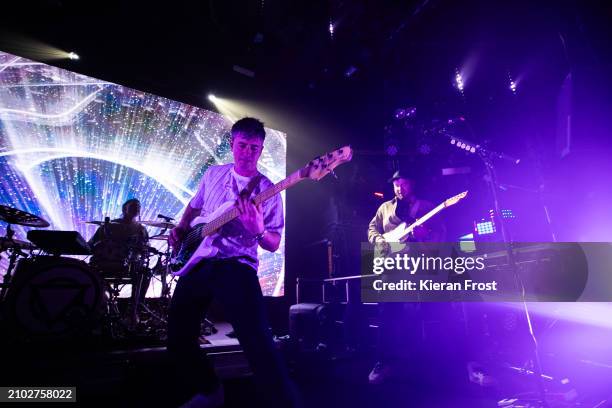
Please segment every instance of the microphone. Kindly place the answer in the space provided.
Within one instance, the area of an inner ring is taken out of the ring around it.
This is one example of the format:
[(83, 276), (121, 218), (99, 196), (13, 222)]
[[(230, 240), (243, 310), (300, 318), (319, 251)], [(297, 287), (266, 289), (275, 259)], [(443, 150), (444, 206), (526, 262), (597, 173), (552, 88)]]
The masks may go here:
[(158, 214), (157, 217), (158, 218), (164, 219), (167, 222), (173, 221), (174, 219), (174, 218), (167, 216), (166, 216), (162, 214)]

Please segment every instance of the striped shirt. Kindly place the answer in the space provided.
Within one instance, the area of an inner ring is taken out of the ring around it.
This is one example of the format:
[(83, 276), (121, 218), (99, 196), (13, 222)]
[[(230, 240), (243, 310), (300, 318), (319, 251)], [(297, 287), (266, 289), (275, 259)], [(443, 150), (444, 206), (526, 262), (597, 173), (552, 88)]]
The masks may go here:
[[(200, 216), (205, 217), (211, 214), (224, 203), (229, 201), (234, 202), (238, 199), (240, 193), (247, 185), (252, 178), (241, 176), (235, 172), (233, 163), (209, 167), (204, 174), (198, 190), (189, 205), (195, 209), (200, 209)], [(258, 244), (253, 235), (245, 230), (239, 219), (235, 219), (223, 226), (213, 241), (213, 245), (219, 249), (216, 258), (223, 258), (238, 257), (239, 261), (247, 264), (258, 270), (258, 259), (257, 252)], [(262, 204), (265, 231), (282, 234), (284, 223), (283, 206), (281, 196), (277, 194)], [(272, 186), (272, 182), (259, 172), (260, 180), (253, 190), (251, 198)]]

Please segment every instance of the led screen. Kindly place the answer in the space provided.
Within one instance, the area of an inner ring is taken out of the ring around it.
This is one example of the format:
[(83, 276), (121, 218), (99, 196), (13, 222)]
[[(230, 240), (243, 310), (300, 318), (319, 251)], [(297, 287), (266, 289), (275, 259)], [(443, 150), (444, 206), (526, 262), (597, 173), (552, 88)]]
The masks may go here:
[[(121, 203), (130, 198), (138, 198), (142, 204), (141, 220), (156, 220), (159, 213), (178, 219), (197, 188), (201, 176), (210, 165), (232, 162), (228, 133), (232, 123), (220, 114), (6, 53), (0, 53), (0, 203), (39, 215), (51, 223), (50, 229), (79, 231), (84, 238), (90, 239), (97, 227), (84, 222), (90, 220), (103, 220), (105, 216), (116, 218), (121, 214)], [(285, 178), (286, 150), (286, 134), (268, 128), (259, 170), (275, 183)], [(277, 253), (261, 252), (259, 275), (264, 295), (283, 295), (284, 259), (284, 237)], [(16, 238), (24, 239), (29, 228), (16, 226)], [(7, 224), (0, 222), (0, 233), (4, 235)], [(6, 252), (0, 268), (3, 274), (6, 266)], [(149, 228), (150, 237), (159, 233), (159, 229)], [(151, 240), (152, 245), (160, 247), (165, 243)]]

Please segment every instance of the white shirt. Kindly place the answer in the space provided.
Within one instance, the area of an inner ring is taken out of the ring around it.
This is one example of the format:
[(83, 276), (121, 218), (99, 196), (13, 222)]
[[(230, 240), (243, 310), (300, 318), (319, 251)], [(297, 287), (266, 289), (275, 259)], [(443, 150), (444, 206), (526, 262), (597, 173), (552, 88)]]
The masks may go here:
[[(189, 205), (195, 209), (200, 209), (200, 216), (206, 216), (212, 213), (224, 203), (229, 201), (234, 202), (238, 199), (240, 193), (248, 184), (251, 178), (242, 176), (236, 173), (233, 164), (222, 165), (209, 167), (204, 174), (198, 190)], [(251, 266), (256, 270), (258, 266), (257, 248), (258, 244), (253, 235), (245, 230), (240, 220), (235, 219), (222, 227), (212, 244), (219, 249), (218, 258), (239, 257), (238, 260)], [(284, 227), (284, 220), (282, 200), (279, 194), (277, 194), (262, 204), (265, 231), (281, 234)], [(260, 178), (251, 195), (251, 199), (261, 192), (273, 186), (272, 182), (259, 172)]]

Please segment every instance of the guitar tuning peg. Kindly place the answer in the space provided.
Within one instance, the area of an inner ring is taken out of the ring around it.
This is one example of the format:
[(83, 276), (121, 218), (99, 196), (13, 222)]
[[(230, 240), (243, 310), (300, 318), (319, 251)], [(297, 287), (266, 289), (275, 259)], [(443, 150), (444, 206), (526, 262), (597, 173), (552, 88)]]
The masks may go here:
[(335, 179), (338, 179), (338, 177), (334, 170), (331, 170), (330, 173)]

